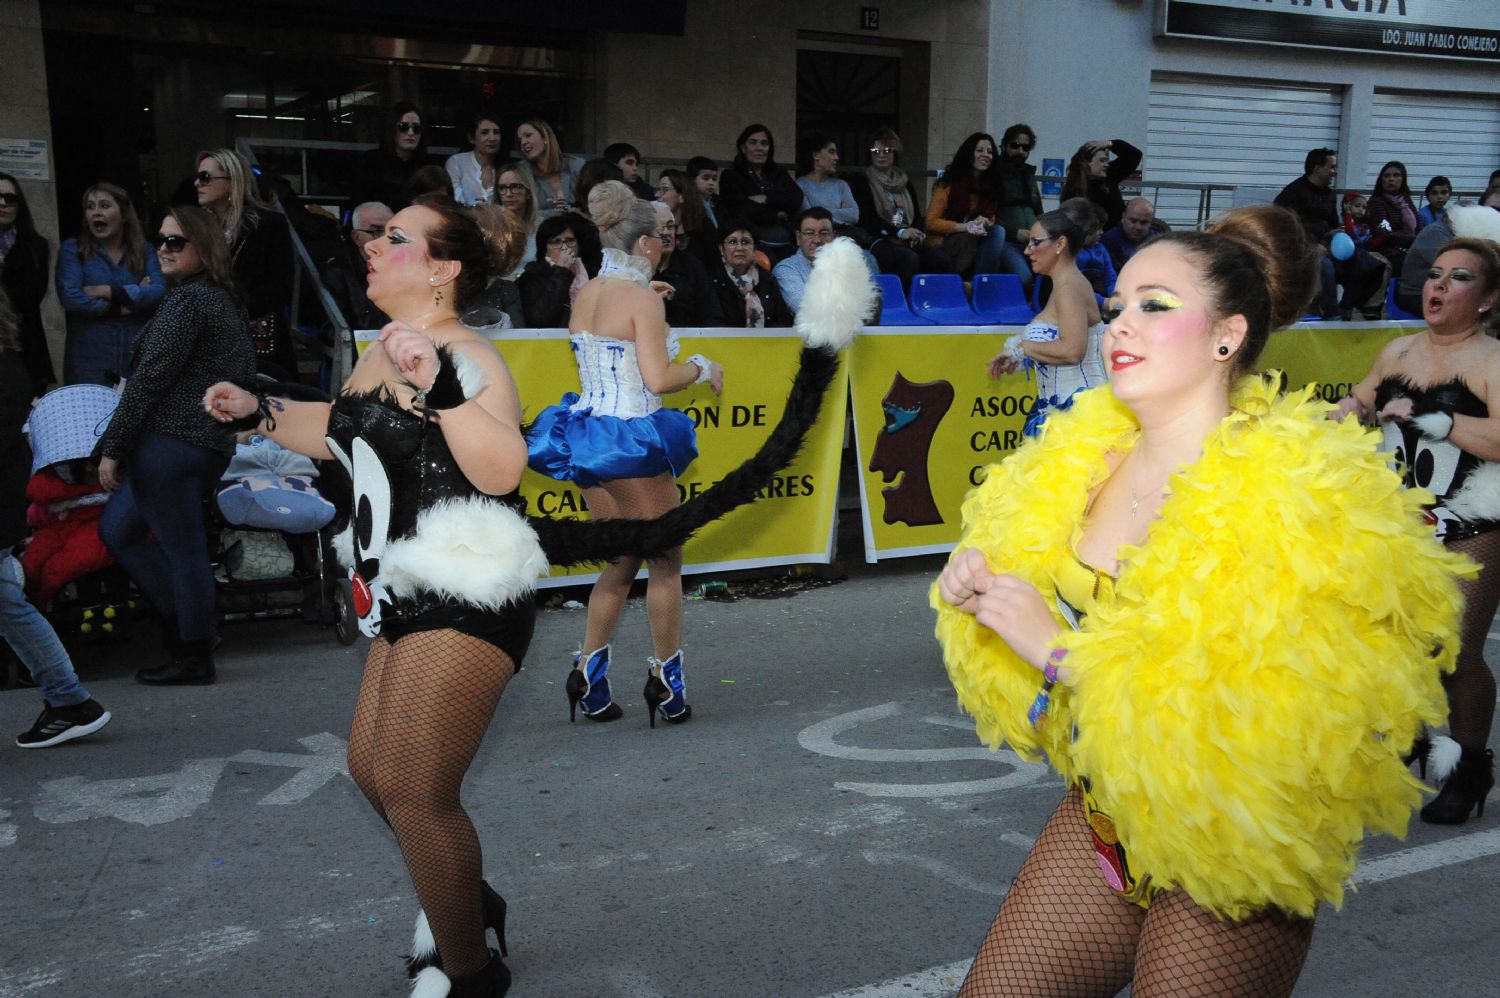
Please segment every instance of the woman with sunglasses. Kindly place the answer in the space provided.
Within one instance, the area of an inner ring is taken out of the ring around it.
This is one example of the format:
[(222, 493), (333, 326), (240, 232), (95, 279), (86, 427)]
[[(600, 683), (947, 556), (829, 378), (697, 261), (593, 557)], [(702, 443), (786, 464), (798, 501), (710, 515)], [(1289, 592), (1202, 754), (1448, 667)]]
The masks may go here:
[(254, 377), (255, 351), (240, 308), (232, 292), (232, 264), (217, 221), (208, 211), (190, 206), (172, 206), (154, 238), (160, 269), (170, 288), (135, 343), (125, 390), (99, 446), (101, 485), (114, 492), (99, 523), (101, 539), (162, 617), (163, 638), (171, 657), (165, 665), (138, 671), (137, 680), (148, 685), (208, 684), (215, 681), (215, 583), (210, 565), (202, 503), (215, 487), (235, 449), (234, 431), (207, 418), (202, 409), (202, 394), (215, 382)]
[(48, 287), (50, 249), (46, 239), (36, 231), (30, 210), (17, 178), (7, 173), (0, 172), (0, 286), (4, 289), (19, 320), (20, 349), (34, 394), (40, 395), (55, 379), (42, 321), (40, 308)]
[(398, 211), (408, 203), (407, 189), (415, 170), (428, 163), (427, 140), (421, 113), (411, 102), (399, 102), (391, 107), (379, 136), (378, 148), (361, 154), (352, 191), (352, 203), (379, 201)]
[(294, 263), (290, 231), (286, 219), (262, 198), (249, 162), (235, 150), (220, 149), (199, 152), (194, 180), (199, 205), (209, 210), (219, 223), (231, 257), (234, 288), (245, 308), (257, 356), (257, 366), (262, 372), (281, 379), (294, 379), (297, 372), (289, 325)]
[(871, 134), (867, 150), (869, 162), (863, 174), (851, 185), (854, 198), (859, 207), (858, 225), (875, 240), (869, 248), (881, 272), (897, 275), (909, 293), (911, 278), (917, 273), (947, 273), (952, 270), (949, 262), (939, 249), (925, 247), (926, 232), (916, 223), (924, 217), (915, 185), (898, 163), (902, 145), (899, 135), (890, 127), (879, 127)]
[(65, 241), (59, 251), (56, 280), (58, 294), (68, 319), (64, 356), (64, 383), (69, 384), (87, 383), (113, 386), (128, 372), (131, 350), (140, 332), (166, 291), (166, 282), (126, 192), (114, 184), (100, 181), (87, 189), (82, 197), (83, 223), (79, 236)]
[(1000, 353), (989, 361), (989, 374), (993, 378), (1020, 370), (1036, 374), (1036, 401), (1022, 432), (1028, 436), (1038, 435), (1049, 413), (1070, 408), (1075, 393), (1104, 384), (1106, 378), (1100, 344), (1105, 328), (1091, 284), (1076, 266), (1076, 256), (1088, 233), (1077, 214), (1057, 209), (1040, 216), (1031, 228), (1025, 253), (1034, 273), (1051, 279), (1053, 289), (1045, 308), (1021, 333), (1009, 337)]

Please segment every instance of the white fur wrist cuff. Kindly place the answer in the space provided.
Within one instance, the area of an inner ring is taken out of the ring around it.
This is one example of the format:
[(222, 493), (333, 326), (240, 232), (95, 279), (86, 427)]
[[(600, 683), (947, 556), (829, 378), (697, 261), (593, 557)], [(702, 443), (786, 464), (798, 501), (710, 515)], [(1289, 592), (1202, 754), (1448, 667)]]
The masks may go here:
[(1019, 366), (1024, 364), (1027, 358), (1022, 349), (1023, 335), (1015, 334), (1008, 338), (1001, 352), (1009, 359)]
[(700, 354), (694, 354), (687, 359), (687, 363), (695, 364), (699, 369), (699, 373), (694, 383), (703, 383), (708, 382), (711, 378), (711, 368), (712, 362), (707, 358)]
[(1446, 440), (1450, 435), (1454, 421), (1452, 415), (1440, 412), (1432, 412), (1413, 417), (1412, 422), (1423, 436), (1430, 440), (1437, 441)]

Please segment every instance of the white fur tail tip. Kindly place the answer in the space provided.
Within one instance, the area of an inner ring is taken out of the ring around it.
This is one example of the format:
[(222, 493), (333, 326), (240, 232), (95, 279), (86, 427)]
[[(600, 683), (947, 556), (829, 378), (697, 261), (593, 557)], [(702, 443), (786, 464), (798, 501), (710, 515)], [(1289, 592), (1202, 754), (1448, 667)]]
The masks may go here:
[(1439, 784), (1447, 779), (1457, 767), (1461, 758), (1462, 749), (1459, 743), (1447, 736), (1434, 736), (1428, 755), (1428, 777)]
[(1480, 238), (1500, 242), (1500, 214), (1493, 209), (1477, 205), (1455, 206), (1448, 210), (1448, 218), (1455, 236), (1463, 238)]
[(796, 318), (796, 327), (807, 345), (837, 351), (843, 349), (860, 329), (873, 315), (876, 302), (876, 290), (865, 262), (863, 251), (848, 237), (840, 237), (819, 250), (806, 285), (801, 306)]
[(424, 909), (419, 909), (414, 929), (410, 959), (414, 962), (422, 962), (429, 961), (436, 956), (437, 949), (433, 935)]
[(435, 967), (428, 967), (423, 970), (412, 979), (409, 998), (447, 998), (451, 989), (451, 982), (444, 972)]

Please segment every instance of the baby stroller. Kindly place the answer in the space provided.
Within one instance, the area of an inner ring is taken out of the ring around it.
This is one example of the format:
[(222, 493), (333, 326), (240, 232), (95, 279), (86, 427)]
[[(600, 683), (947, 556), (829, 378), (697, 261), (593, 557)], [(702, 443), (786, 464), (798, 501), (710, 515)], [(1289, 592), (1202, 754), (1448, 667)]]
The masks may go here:
[(98, 522), (110, 494), (99, 484), (97, 462), (92, 456), (100, 436), (108, 426), (119, 397), (113, 389), (96, 385), (74, 385), (54, 390), (43, 397), (33, 409), (26, 428), (33, 456), (27, 494), (31, 504), (27, 514), (33, 532), (20, 556), (25, 571), (28, 597), (50, 617), (59, 634), (91, 640), (111, 640), (127, 637), (136, 610), (141, 604), (124, 572), (115, 566), (98, 533)]
[[(359, 633), (351, 586), (335, 566), (330, 528), (336, 507), (318, 491), (319, 468), (313, 461), (258, 435), (243, 434), (235, 455), (221, 479), (210, 521), (217, 530), (215, 574), (219, 581), (219, 609), (225, 620), (243, 620), (300, 614), (304, 621), (333, 626), (339, 642), (351, 645)], [(299, 385), (296, 394), (308, 400), (327, 400), (314, 390)]]

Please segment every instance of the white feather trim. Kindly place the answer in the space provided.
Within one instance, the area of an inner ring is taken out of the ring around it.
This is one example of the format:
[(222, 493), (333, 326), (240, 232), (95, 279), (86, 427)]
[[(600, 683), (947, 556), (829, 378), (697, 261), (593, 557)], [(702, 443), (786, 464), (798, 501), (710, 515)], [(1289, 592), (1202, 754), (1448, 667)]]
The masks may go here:
[(548, 561), (533, 530), (519, 513), (497, 501), (481, 497), (444, 501), (420, 513), (413, 534), (390, 542), (381, 559), (380, 581), (393, 597), (409, 597), (424, 589), (493, 611), (532, 592), (536, 580), (548, 574)]
[(1469, 205), (1452, 207), (1447, 210), (1447, 216), (1455, 236), (1461, 238), (1480, 238), (1500, 242), (1500, 212), (1487, 206)]
[(1484, 461), (1468, 473), (1461, 488), (1442, 505), (1457, 516), (1470, 521), (1500, 519), (1500, 462)]
[(429, 922), (424, 909), (419, 909), (414, 929), (410, 958), (412, 961), (423, 962), (429, 961), (437, 955), (437, 949), (435, 939), (431, 931)]
[(838, 351), (845, 347), (875, 312), (876, 290), (865, 262), (863, 251), (848, 237), (839, 237), (819, 250), (805, 288), (801, 306), (796, 317), (796, 328), (808, 345)]
[(455, 367), (455, 372), (466, 400), (475, 398), (485, 387), (486, 381), (483, 371), (479, 365), (461, 352), (455, 351), (451, 354)]
[(451, 989), (451, 982), (444, 972), (435, 967), (427, 967), (420, 972), (412, 979), (409, 998), (447, 998)]
[(1439, 441), (1447, 439), (1453, 426), (1453, 418), (1450, 414), (1442, 412), (1431, 412), (1413, 417), (1411, 421), (1422, 435), (1430, 440)]
[(1439, 783), (1447, 779), (1458, 766), (1462, 753), (1462, 746), (1449, 736), (1438, 735), (1433, 738), (1428, 754), (1428, 774), (1430, 778)]
[(353, 518), (351, 515), (349, 522), (343, 530), (336, 534), (332, 540), (332, 548), (336, 559), (341, 567), (348, 571), (353, 571), (355, 566), (353, 531)]

